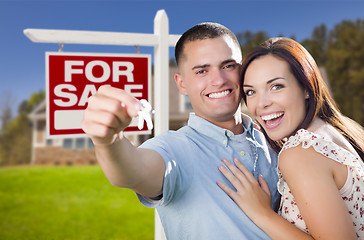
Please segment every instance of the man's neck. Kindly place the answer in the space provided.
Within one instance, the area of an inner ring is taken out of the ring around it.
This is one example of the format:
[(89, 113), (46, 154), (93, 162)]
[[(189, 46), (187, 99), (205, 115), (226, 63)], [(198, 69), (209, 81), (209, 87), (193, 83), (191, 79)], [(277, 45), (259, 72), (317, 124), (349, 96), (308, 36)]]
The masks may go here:
[(234, 118), (233, 120), (224, 122), (214, 122), (212, 123), (222, 128), (229, 130), (235, 134), (233, 135), (238, 135), (243, 133), (244, 131), (244, 129), (242, 123), (240, 123), (236, 124)]

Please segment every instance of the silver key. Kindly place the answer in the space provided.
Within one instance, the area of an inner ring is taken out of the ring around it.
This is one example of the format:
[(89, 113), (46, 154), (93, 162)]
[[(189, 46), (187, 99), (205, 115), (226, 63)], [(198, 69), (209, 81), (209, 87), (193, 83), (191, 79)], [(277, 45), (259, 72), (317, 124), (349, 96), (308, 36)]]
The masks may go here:
[(143, 99), (141, 99), (140, 102), (142, 105), (141, 109), (138, 112), (139, 119), (138, 122), (138, 129), (140, 130), (142, 129), (144, 124), (144, 120), (146, 121), (148, 130), (154, 129), (153, 128), (153, 123), (151, 117), (151, 115), (155, 113), (154, 109), (153, 111), (151, 105), (147, 100)]

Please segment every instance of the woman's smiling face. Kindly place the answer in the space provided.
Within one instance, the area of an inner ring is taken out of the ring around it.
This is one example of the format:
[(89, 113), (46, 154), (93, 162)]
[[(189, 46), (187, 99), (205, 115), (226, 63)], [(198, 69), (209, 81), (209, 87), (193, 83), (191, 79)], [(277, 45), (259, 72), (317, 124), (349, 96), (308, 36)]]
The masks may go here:
[(246, 95), (246, 101), (248, 110), (253, 114), (256, 119), (263, 127), (270, 138), (275, 141), (280, 140), (293, 134), (294, 132), (302, 122), (306, 114), (306, 108), (305, 101), (308, 97), (290, 70), (289, 64), (285, 61), (270, 54), (258, 58), (252, 61), (248, 67), (245, 73), (243, 85), (243, 89)]

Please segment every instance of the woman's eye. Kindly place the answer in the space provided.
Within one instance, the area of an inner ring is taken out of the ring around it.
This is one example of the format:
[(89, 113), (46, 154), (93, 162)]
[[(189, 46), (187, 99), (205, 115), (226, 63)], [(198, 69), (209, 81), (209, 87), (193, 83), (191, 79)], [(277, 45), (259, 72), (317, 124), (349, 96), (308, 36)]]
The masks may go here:
[(251, 96), (256, 92), (253, 90), (247, 90), (246, 92), (245, 90), (245, 95), (247, 96)]
[(274, 86), (273, 84), (272, 90), (278, 90), (284, 88), (284, 86), (280, 84), (275, 84)]

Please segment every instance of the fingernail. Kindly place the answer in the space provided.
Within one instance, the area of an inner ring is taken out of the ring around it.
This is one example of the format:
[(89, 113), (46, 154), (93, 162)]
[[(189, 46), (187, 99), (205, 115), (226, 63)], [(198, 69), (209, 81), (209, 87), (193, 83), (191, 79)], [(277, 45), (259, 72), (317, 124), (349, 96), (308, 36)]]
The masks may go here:
[(142, 106), (142, 105), (139, 101), (135, 103), (134, 106), (137, 111), (140, 111)]
[(142, 106), (140, 102), (136, 102), (133, 106), (135, 107), (131, 110), (134, 112), (134, 116), (137, 116), (139, 111), (141, 111), (141, 108)]

